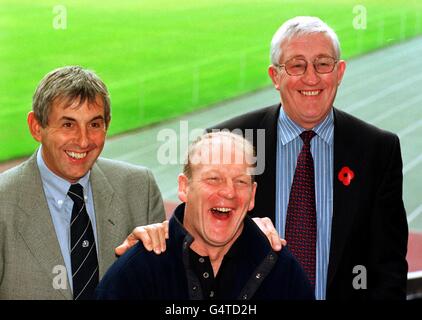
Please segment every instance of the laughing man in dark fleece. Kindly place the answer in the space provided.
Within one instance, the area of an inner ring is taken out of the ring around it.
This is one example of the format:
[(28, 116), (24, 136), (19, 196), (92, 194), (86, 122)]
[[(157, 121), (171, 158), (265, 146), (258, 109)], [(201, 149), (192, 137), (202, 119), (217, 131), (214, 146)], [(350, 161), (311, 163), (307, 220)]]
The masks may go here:
[(313, 290), (303, 270), (286, 248), (278, 252), (273, 251), (266, 237), (246, 213), (254, 207), (254, 198), (257, 185), (253, 177), (253, 165), (254, 153), (252, 145), (240, 136), (231, 132), (206, 133), (191, 145), (183, 172), (178, 179), (178, 196), (183, 203), (177, 207), (169, 223), (169, 237), (166, 251), (160, 255), (149, 252), (138, 244), (113, 264), (104, 277), (97, 289), (96, 294), (97, 299), (133, 299), (152, 300), (175, 299), (179, 300), (222, 299), (314, 299)]

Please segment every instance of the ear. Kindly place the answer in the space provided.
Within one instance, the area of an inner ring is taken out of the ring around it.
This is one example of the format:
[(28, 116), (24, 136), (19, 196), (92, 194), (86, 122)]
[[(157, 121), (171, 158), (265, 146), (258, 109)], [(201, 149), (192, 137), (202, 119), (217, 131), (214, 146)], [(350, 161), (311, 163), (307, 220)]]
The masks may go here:
[(178, 177), (178, 197), (181, 201), (186, 203), (187, 202), (188, 186), (188, 179), (185, 175), (181, 173)]
[(255, 196), (256, 192), (257, 184), (258, 183), (254, 182), (252, 188), (253, 188), (251, 197), (248, 209), (248, 211), (251, 211), (254, 207), (255, 200)]
[(345, 72), (346, 66), (346, 62), (343, 60), (339, 60), (337, 64), (338, 81), (338, 85), (340, 85), (341, 82)]
[(107, 131), (110, 125), (112, 119), (110, 115), (110, 118), (108, 122), (107, 124), (106, 122), (106, 131)]
[(270, 65), (268, 68), (268, 72), (269, 76), (271, 79), (276, 90), (280, 91), (279, 80), (279, 76), (277, 68), (274, 65)]
[(41, 138), (42, 138), (41, 134), (42, 128), (41, 124), (37, 120), (33, 111), (31, 111), (28, 113), (27, 120), (29, 130), (31, 134), (36, 141), (41, 142)]

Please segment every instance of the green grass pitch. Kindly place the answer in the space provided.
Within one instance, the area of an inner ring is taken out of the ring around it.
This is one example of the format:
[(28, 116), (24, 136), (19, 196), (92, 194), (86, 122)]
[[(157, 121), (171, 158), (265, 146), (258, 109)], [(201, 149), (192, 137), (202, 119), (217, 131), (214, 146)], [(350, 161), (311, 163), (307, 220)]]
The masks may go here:
[[(349, 0), (290, 1), (260, 0), (164, 0), (158, 1), (112, 0), (60, 1), (61, 7), (57, 7), (58, 1), (0, 0), (0, 161), (30, 154), (37, 145), (29, 134), (26, 123), (26, 116), (31, 107), (32, 94), (41, 78), (50, 70), (63, 65), (79, 65), (95, 70), (108, 86), (112, 101), (112, 122), (108, 134), (115, 134), (164, 120), (269, 85), (267, 74), (269, 43), (274, 32), (283, 21), (297, 15), (318, 15), (336, 30), (340, 38), (345, 59), (422, 34), (422, 2), (418, 0), (409, 1), (399, 0), (382, 1), (374, 0), (353, 1)], [(57, 28), (57, 23), (65, 29)]]

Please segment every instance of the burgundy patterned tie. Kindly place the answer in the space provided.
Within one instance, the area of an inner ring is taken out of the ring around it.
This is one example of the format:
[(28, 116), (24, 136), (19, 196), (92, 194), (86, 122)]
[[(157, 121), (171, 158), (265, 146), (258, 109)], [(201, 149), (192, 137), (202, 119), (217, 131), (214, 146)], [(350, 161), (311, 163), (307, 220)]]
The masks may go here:
[(315, 284), (316, 244), (316, 213), (315, 194), (314, 171), (314, 164), (310, 148), (310, 141), (315, 135), (315, 131), (303, 131), (300, 135), (304, 143), (301, 151), (299, 155), (291, 189), (286, 220), (286, 239), (290, 250), (302, 266), (307, 275), (313, 287)]

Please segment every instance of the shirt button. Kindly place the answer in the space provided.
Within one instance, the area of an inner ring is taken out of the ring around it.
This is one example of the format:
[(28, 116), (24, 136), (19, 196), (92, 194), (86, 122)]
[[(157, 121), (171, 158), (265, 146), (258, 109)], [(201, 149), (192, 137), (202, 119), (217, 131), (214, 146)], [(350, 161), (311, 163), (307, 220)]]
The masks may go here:
[(205, 259), (202, 257), (200, 257), (199, 260), (200, 263), (204, 263)]
[(203, 276), (205, 279), (209, 278), (209, 273), (208, 272), (204, 272), (203, 275)]
[(247, 300), (248, 299), (248, 295), (246, 294), (245, 293), (242, 297), (243, 300)]
[(261, 273), (257, 273), (256, 275), (256, 279), (260, 279), (261, 277)]
[(210, 295), (209, 296), (210, 298), (214, 297), (214, 291), (210, 291)]
[(197, 286), (193, 286), (192, 289), (192, 290), (196, 291), (197, 290)]
[(62, 206), (61, 205), (63, 204), (63, 200), (59, 200), (57, 201), (58, 205)]

